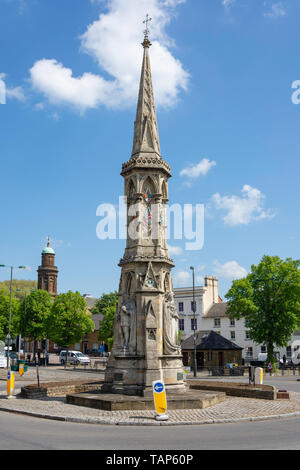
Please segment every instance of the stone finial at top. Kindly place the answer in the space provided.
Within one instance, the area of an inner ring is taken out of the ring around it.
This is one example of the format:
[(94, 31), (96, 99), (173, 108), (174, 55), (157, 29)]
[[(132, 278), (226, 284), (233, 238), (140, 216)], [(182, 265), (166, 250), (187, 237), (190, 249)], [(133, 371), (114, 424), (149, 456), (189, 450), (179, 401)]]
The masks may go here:
[(151, 20), (152, 22), (152, 17), (151, 19), (147, 13), (146, 18), (143, 22), (143, 24), (146, 24), (146, 28), (144, 32), (144, 40), (142, 44), (142, 45), (144, 48), (148, 48), (152, 45), (149, 39), (149, 31), (148, 24)]

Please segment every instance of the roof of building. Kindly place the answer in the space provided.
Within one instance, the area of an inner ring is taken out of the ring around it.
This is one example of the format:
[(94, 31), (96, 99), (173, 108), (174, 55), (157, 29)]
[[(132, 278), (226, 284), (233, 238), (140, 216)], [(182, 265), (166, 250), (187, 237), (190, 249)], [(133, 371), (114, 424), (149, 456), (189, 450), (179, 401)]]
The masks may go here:
[(85, 298), (88, 308), (90, 309), (94, 307), (98, 299), (89, 295), (86, 295), (86, 294), (82, 296)]
[[(242, 350), (243, 348), (239, 346), (215, 332), (211, 330), (212, 331), (198, 331), (196, 334), (196, 349), (199, 350)], [(194, 336), (192, 335), (182, 342), (181, 346), (182, 350), (194, 350)]]
[(226, 317), (227, 315), (228, 303), (224, 302), (219, 302), (212, 305), (212, 306), (205, 315), (205, 318), (213, 318)]
[(50, 239), (48, 236), (47, 246), (43, 249), (42, 254), (54, 254), (55, 256), (55, 251), (53, 249), (50, 245)]

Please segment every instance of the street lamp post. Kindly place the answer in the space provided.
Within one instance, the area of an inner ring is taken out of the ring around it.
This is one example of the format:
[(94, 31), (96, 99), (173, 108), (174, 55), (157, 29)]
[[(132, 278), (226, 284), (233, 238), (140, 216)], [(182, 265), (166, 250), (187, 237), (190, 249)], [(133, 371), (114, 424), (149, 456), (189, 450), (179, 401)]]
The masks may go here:
[[(9, 267), (10, 269), (10, 295), (9, 314), (9, 325), (7, 339), (7, 369), (9, 369), (9, 349), (11, 342), (12, 342), (10, 333), (11, 329), (11, 320), (12, 300), (12, 285), (13, 271), (14, 267), (12, 266), (0, 265), (0, 267)], [(17, 269), (26, 269), (26, 267), (24, 266), (18, 266)]]
[(194, 377), (197, 377), (197, 364), (196, 345), (196, 321), (195, 294), (195, 286), (194, 271), (194, 267), (191, 266), (190, 269), (192, 270), (193, 280), (193, 298), (192, 309), (194, 316), (193, 315), (194, 321), (193, 329), (194, 341)]

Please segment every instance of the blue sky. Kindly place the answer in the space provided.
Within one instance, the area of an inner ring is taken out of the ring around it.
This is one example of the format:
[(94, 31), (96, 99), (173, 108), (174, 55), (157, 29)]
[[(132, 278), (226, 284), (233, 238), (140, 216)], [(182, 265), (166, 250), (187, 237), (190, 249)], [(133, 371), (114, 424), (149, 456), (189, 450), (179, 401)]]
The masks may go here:
[[(184, 241), (170, 240), (171, 253), (176, 265), (173, 274), (175, 286), (189, 285), (191, 281), (189, 266), (194, 264), (198, 283), (202, 284), (204, 275), (218, 275), (221, 295), (225, 294), (233, 278), (242, 276), (265, 254), (299, 258), (299, 148), (300, 106), (292, 103), (292, 84), (300, 78), (299, 47), (299, 26), (300, 4), (295, 0), (35, 0), (0, 0), (0, 82), (6, 86), (6, 104), (0, 104), (1, 199), (0, 264), (29, 266), (30, 270), (16, 273), (15, 277), (35, 279), (41, 252), (48, 234), (53, 240), (59, 272), (59, 291), (76, 290), (98, 296), (105, 292), (118, 288), (120, 269), (117, 265), (124, 252), (125, 240), (99, 240), (96, 236), (97, 217), (96, 210), (100, 203), (117, 204), (123, 189), (121, 166), (130, 157), (142, 54), (143, 20), (147, 12), (152, 16), (151, 33), (152, 47), (150, 51), (162, 155), (171, 166), (173, 175), (169, 185), (170, 203), (203, 204), (207, 207), (204, 246), (200, 251), (185, 251)], [(0, 269), (0, 280), (8, 279), (9, 272)]]

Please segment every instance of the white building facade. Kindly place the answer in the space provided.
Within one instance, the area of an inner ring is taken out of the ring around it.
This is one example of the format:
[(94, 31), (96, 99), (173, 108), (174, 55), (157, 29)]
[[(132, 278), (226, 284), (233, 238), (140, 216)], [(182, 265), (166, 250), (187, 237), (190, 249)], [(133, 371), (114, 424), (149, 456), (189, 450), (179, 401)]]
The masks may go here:
[[(179, 329), (182, 333), (182, 339), (184, 340), (193, 334), (194, 323), (196, 331), (206, 331), (213, 330), (234, 343), (243, 348), (243, 357), (246, 361), (258, 359), (258, 354), (266, 352), (266, 346), (254, 343), (250, 338), (245, 319), (237, 320), (230, 320), (226, 312), (227, 308), (227, 303), (221, 300), (218, 293), (218, 281), (216, 277), (210, 276), (206, 276), (204, 286), (199, 286), (195, 287), (195, 320), (194, 322), (193, 301), (193, 287), (179, 288), (175, 288), (174, 291), (176, 304), (179, 315)], [(300, 330), (292, 336), (288, 347), (276, 349), (280, 354), (280, 358), (286, 356), (287, 360), (291, 360), (292, 356), (297, 349), (299, 350), (300, 340)]]

